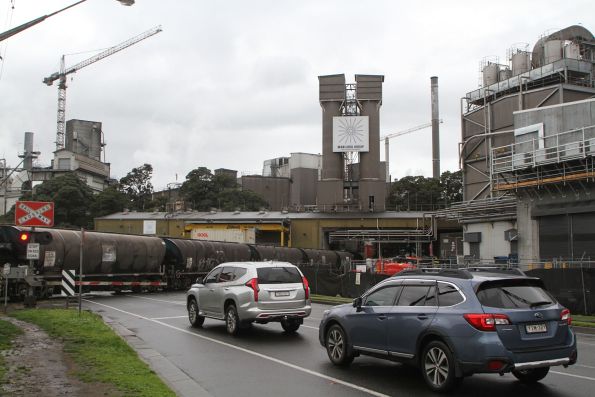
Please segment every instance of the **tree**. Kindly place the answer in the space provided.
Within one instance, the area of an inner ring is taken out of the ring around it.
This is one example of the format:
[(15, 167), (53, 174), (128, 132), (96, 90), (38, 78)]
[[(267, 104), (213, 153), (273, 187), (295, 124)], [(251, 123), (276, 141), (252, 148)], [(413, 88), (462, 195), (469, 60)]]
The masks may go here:
[(387, 201), (387, 207), (391, 209), (404, 210), (427, 211), (445, 207), (451, 203), (462, 200), (462, 175), (461, 171), (454, 172), (446, 171), (441, 176), (440, 180), (432, 178), (426, 178), (422, 176), (408, 176), (396, 181), (392, 183), (390, 192)]
[(121, 191), (128, 196), (129, 203), (132, 209), (137, 210), (145, 210), (145, 204), (150, 200), (150, 196), (153, 192), (153, 187), (151, 183), (151, 180), (153, 169), (150, 164), (145, 163), (144, 165), (132, 169), (125, 177), (121, 178), (119, 182)]
[(123, 211), (129, 201), (127, 196), (119, 190), (117, 186), (110, 186), (95, 196), (95, 199), (91, 207), (91, 211), (94, 218), (103, 216), (117, 212)]
[(459, 202), (463, 200), (463, 192), (462, 175), (462, 171), (461, 170), (454, 172), (446, 171), (441, 175), (440, 179), (442, 187), (443, 200), (448, 204)]
[(257, 210), (263, 207), (268, 207), (268, 203), (254, 192), (248, 191), (242, 191), (238, 186), (236, 181), (232, 176), (224, 174), (213, 175), (209, 169), (205, 167), (199, 167), (187, 174), (186, 180), (182, 185), (180, 189), (180, 193), (187, 202), (192, 203), (192, 208), (199, 211), (207, 211), (213, 208), (218, 208), (224, 211), (232, 211), (238, 208), (249, 211), (252, 210)]
[(186, 201), (192, 203), (192, 208), (201, 211), (206, 211), (217, 206), (216, 195), (213, 180), (213, 175), (209, 169), (205, 167), (200, 167), (191, 171), (187, 174), (185, 182), (182, 185), (179, 192)]
[[(46, 181), (35, 187), (30, 199), (36, 201), (50, 201), (54, 202), (54, 224), (58, 227), (80, 227), (93, 228), (93, 222), (91, 208), (93, 207), (95, 198), (91, 189), (80, 179), (76, 173), (72, 172)], [(25, 195), (22, 199), (29, 199)]]
[(234, 190), (230, 190), (222, 192), (218, 195), (219, 208), (223, 211), (233, 211), (237, 209), (240, 209), (244, 211), (256, 211), (262, 208), (268, 207), (269, 205), (263, 198), (254, 192), (248, 190), (244, 191), (238, 189)]

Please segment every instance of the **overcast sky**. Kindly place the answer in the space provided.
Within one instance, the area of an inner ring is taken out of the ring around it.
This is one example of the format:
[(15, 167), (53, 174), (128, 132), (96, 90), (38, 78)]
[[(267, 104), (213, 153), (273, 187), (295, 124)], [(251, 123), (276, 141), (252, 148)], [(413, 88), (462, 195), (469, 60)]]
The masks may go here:
[[(126, 8), (114, 0), (90, 0), (1, 42), (0, 109), (0, 156), (13, 166), (18, 164), (26, 130), (35, 133), (35, 150), (41, 151), (39, 163), (49, 166), (55, 145), (58, 88), (44, 85), (42, 79), (59, 70), (60, 55), (107, 48), (160, 24), (164, 31), (69, 76), (66, 104), (66, 119), (102, 121), (106, 144), (106, 158), (116, 179), (122, 177), (133, 168), (148, 162), (154, 166), (153, 184), (157, 190), (176, 180), (183, 182), (187, 173), (198, 166), (233, 169), (247, 173), (262, 172), (262, 161), (296, 152), (321, 153), (321, 109), (318, 102), (318, 75), (345, 73), (347, 82), (354, 82), (354, 74), (384, 74), (381, 135), (402, 130), (431, 121), (430, 76), (438, 76), (441, 125), (441, 170), (458, 171), (458, 143), (460, 139), (460, 98), (478, 86), (480, 60), (486, 56), (496, 55), (506, 64), (506, 49), (518, 42), (528, 43), (530, 50), (543, 33), (578, 23), (595, 33), (595, 6), (593, 1), (366, 1), (259, 1), (137, 0), (135, 5)], [(393, 178), (414, 175), (432, 176), (430, 128), (391, 140), (391, 173)], [(0, 32), (69, 5), (75, 0), (0, 0)], [(92, 56), (93, 52), (65, 57), (67, 67)]]

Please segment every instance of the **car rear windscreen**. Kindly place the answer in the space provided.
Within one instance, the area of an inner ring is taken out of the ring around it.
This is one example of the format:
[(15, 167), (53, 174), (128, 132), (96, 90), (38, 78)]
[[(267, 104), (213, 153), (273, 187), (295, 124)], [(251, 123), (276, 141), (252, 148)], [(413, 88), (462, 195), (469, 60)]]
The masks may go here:
[(302, 279), (301, 275), (297, 268), (289, 267), (269, 267), (265, 268), (257, 268), (258, 282), (260, 284), (271, 284), (294, 283), (301, 283)]
[(509, 309), (518, 308), (533, 308), (541, 306), (546, 306), (556, 302), (554, 298), (545, 290), (542, 284), (539, 280), (522, 279), (512, 279), (508, 280), (501, 280), (484, 282), (480, 285), (476, 294), (481, 304), (484, 306)]

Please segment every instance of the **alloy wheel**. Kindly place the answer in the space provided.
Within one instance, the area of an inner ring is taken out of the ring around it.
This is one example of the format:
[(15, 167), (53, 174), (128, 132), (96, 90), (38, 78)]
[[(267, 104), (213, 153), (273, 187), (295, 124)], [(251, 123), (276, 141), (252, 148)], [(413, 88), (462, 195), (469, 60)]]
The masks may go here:
[(425, 358), (424, 367), (428, 380), (437, 388), (441, 388), (447, 379), (449, 374), (449, 367), (448, 358), (445, 352), (438, 347), (433, 347), (427, 351)]

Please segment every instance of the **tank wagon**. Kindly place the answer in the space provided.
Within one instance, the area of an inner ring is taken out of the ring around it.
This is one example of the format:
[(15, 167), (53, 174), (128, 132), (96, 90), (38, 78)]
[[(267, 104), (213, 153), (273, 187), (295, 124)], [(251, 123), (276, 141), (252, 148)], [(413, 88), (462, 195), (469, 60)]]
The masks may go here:
[[(263, 245), (122, 234), (87, 231), (83, 234), (78, 230), (37, 228), (33, 231), (29, 228), (0, 225), (0, 266), (7, 263), (22, 270), (22, 277), (9, 279), (8, 294), (11, 298), (25, 297), (31, 287), (36, 297), (46, 297), (60, 292), (63, 270), (79, 271), (81, 238), (83, 238), (82, 284), (84, 293), (95, 290), (119, 291), (126, 290), (176, 290), (188, 288), (198, 276), (202, 276), (220, 263), (234, 261), (261, 261), (274, 260), (285, 261), (295, 264), (324, 264), (338, 268), (353, 257), (351, 253), (328, 250), (304, 249)], [(40, 244), (39, 260), (26, 260), (27, 244), (33, 241)]]

